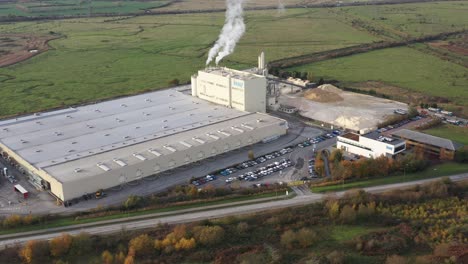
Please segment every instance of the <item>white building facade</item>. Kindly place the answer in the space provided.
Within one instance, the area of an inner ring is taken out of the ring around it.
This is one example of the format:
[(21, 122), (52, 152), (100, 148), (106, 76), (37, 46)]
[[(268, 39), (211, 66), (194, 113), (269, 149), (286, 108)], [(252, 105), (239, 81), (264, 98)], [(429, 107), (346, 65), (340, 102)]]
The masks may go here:
[(192, 76), (191, 82), (192, 88), (192, 96), (221, 105), (243, 111), (252, 112), (266, 112), (266, 90), (267, 82), (265, 76), (255, 74), (226, 68), (214, 67), (216, 68), (208, 68), (204, 70), (200, 70), (197, 75)]
[(381, 156), (390, 157), (394, 157), (398, 154), (402, 152), (406, 149), (405, 141), (382, 135), (376, 132), (372, 132), (367, 134), (363, 135), (352, 133), (347, 133), (337, 137), (337, 148), (356, 155), (362, 156), (368, 158), (376, 158)]

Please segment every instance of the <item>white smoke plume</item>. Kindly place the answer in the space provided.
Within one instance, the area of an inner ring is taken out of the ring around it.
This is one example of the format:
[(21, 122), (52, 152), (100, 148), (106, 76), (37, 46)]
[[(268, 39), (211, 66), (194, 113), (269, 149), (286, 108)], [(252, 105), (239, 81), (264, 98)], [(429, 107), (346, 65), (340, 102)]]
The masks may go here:
[(213, 47), (210, 49), (206, 63), (207, 66), (214, 58), (216, 65), (226, 56), (233, 52), (237, 43), (245, 32), (245, 26), (243, 18), (243, 4), (244, 0), (226, 0), (227, 9), (226, 14), (225, 23), (217, 40)]
[(285, 8), (284, 4), (282, 0), (278, 0), (277, 13), (279, 15), (283, 14), (285, 12)]

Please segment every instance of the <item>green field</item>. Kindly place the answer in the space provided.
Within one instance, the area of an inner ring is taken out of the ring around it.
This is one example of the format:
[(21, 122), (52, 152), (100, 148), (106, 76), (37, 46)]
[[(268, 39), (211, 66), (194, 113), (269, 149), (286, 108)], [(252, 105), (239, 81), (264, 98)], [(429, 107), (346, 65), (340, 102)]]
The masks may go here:
[(411, 36), (429, 35), (446, 32), (464, 29), (468, 28), (468, 1), (459, 1), (447, 2), (442, 2), (405, 4), (395, 5), (382, 5), (368, 6), (346, 7), (340, 9), (354, 18), (360, 18), (378, 27), (390, 29), (405, 33)]
[(44, 0), (46, 1), (34, 2), (28, 2), (6, 3), (0, 4), (0, 17), (15, 16), (35, 17), (48, 16), (71, 16), (82, 15), (111, 14), (141, 13), (145, 10), (159, 7), (170, 2), (165, 0), (139, 1), (116, 1), (112, 0), (108, 1), (104, 0), (86, 1), (60, 0)]
[(391, 48), (364, 53), (320, 62), (296, 67), (288, 69), (294, 71), (303, 71), (312, 72), (314, 76), (337, 80), (341, 82), (345, 85), (368, 81), (377, 81), (434, 96), (438, 96), (449, 99), (461, 105), (468, 105), (468, 88), (467, 68), (438, 58), (408, 47), (401, 47), (399, 48)]
[(446, 124), (444, 125), (426, 130), (424, 130), (424, 133), (430, 134), (436, 136), (445, 138), (450, 139), (459, 143), (466, 145), (468, 145), (468, 130), (467, 128)]
[[(126, 19), (100, 18), (78, 19), (0, 24), (0, 32), (10, 33), (61, 34), (62, 38), (49, 42), (52, 49), (33, 58), (15, 65), (0, 69), (0, 85), (2, 93), (0, 100), (0, 116), (33, 111), (139, 92), (146, 90), (167, 87), (170, 80), (177, 78), (184, 82), (188, 81), (191, 74), (204, 67), (207, 52), (217, 37), (222, 26), (224, 18), (224, 13), (207, 14), (155, 16), (144, 16)], [(379, 39), (335, 20), (333, 15), (322, 9), (298, 9), (287, 11), (283, 16), (277, 17), (275, 11), (248, 12), (246, 16), (247, 31), (233, 55), (226, 58), (223, 64), (236, 68), (254, 67), (259, 53), (264, 50), (269, 60), (374, 41)]]
[(312, 187), (312, 191), (317, 193), (328, 192), (333, 192), (346, 190), (350, 189), (371, 187), (374, 186), (390, 184), (413, 181), (451, 175), (468, 172), (468, 165), (459, 163), (445, 163), (430, 167), (423, 171), (415, 173), (408, 173), (403, 175), (391, 176), (370, 179), (364, 180), (357, 180), (342, 184), (333, 185), (316, 187)]

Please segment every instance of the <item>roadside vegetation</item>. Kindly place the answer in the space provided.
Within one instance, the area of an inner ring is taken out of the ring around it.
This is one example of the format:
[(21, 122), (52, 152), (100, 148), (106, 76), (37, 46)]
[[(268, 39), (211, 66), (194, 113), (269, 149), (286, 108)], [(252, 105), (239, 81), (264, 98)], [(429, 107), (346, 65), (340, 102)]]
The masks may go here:
[(275, 199), (275, 197), (282, 198), (289, 198), (283, 195), (288, 188), (286, 186), (274, 185), (247, 189), (215, 188), (209, 184), (200, 189), (193, 186), (177, 186), (165, 192), (159, 193), (146, 197), (132, 195), (119, 206), (104, 208), (99, 207), (89, 211), (76, 213), (70, 216), (58, 215), (24, 215), (24, 216), (13, 214), (0, 220), (0, 234), (10, 234), (29, 231), (83, 224), (129, 217), (163, 213), (171, 213), (178, 214), (177, 210), (195, 209), (200, 208), (200, 210), (207, 206), (213, 206), (239, 202), (254, 203), (256, 199), (268, 198)]
[(348, 192), (341, 198), (331, 197), (323, 202), (301, 207), (277, 210), (259, 215), (232, 216), (223, 218), (173, 226), (161, 225), (144, 232), (134, 232), (123, 230), (117, 234), (109, 236), (95, 236), (84, 233), (74, 236), (64, 234), (49, 241), (29, 241), (25, 245), (9, 248), (0, 252), (0, 258), (9, 263), (127, 263), (320, 263), (462, 263), (467, 251), (468, 235), (466, 231), (468, 209), (466, 204), (467, 182), (454, 183), (444, 180), (410, 188), (406, 190), (397, 190), (374, 195), (358, 190)]

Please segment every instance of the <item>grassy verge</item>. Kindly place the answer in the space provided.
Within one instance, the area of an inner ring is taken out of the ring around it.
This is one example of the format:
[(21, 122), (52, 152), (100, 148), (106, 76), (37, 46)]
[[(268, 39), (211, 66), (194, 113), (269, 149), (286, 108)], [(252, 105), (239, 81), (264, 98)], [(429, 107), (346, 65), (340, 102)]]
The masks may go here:
[(347, 183), (334, 185), (317, 187), (312, 187), (312, 191), (319, 193), (335, 191), (339, 191), (346, 190), (354, 188), (362, 188), (375, 186), (380, 185), (399, 183), (432, 178), (461, 173), (468, 172), (468, 165), (464, 164), (454, 163), (446, 163), (430, 167), (422, 172), (412, 173), (404, 175), (391, 176), (379, 178), (370, 179), (362, 180), (358, 180)]
[(365, 234), (382, 229), (382, 227), (357, 226), (351, 225), (335, 225), (337, 226), (332, 226), (332, 228), (330, 231), (331, 238), (339, 242), (344, 242)]
[(444, 125), (433, 128), (423, 131), (423, 132), (431, 135), (445, 138), (453, 140), (459, 143), (461, 143), (465, 145), (468, 145), (467, 129), (463, 127), (454, 126), (452, 125), (444, 124)]
[[(225, 204), (225, 207), (230, 207), (230, 203), (249, 201), (255, 204), (255, 200), (265, 198), (272, 198), (276, 196), (281, 197), (283, 193), (281, 192), (268, 192), (270, 193), (265, 193), (239, 197), (235, 197), (211, 201), (203, 201), (191, 204), (179, 205), (162, 208), (129, 212), (124, 212), (103, 216), (90, 218), (78, 219), (74, 217), (64, 217), (41, 224), (21, 227), (4, 230), (0, 230), (0, 235), (3, 235), (17, 233), (32, 231), (46, 229), (91, 223), (109, 220), (139, 216), (151, 214), (173, 212), (173, 214), (177, 214), (179, 210), (194, 209), (198, 208), (201, 210), (207, 206), (221, 205)], [(286, 196), (282, 197), (286, 199)]]

